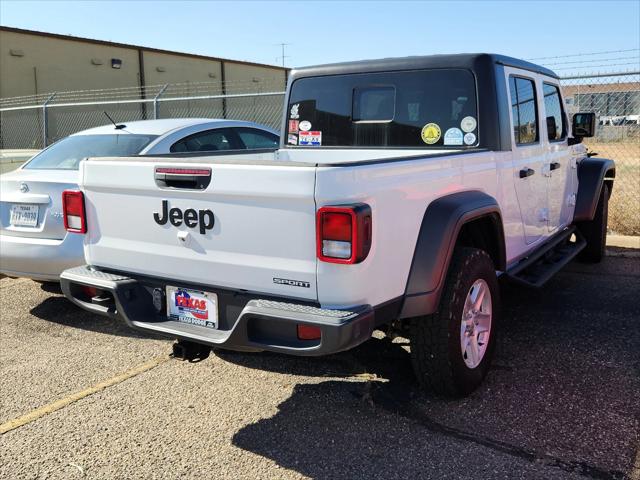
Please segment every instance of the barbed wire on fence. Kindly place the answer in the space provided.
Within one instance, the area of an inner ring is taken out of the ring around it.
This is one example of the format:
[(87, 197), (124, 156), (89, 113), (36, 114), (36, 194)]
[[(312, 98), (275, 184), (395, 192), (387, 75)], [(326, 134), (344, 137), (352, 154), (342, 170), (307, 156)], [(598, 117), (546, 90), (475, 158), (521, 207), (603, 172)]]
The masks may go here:
[[(542, 57), (538, 57), (527, 59), (538, 62), (542, 65), (556, 71), (563, 71), (561, 72), (573, 71), (572, 75), (582, 75), (589, 71), (593, 72), (594, 69), (613, 69), (620, 70), (620, 67), (628, 67), (636, 70), (640, 70), (640, 48), (634, 48), (630, 49), (626, 49), (592, 52), (588, 52)], [(599, 73), (607, 73), (605, 70)], [(569, 76), (566, 72), (563, 76)]]
[(63, 103), (86, 102), (119, 101), (143, 101), (161, 97), (184, 97), (188, 96), (255, 93), (278, 91), (284, 91), (285, 85), (282, 81), (257, 79), (242, 81), (192, 82), (101, 89), (83, 90), (64, 92), (58, 92), (0, 99), (0, 110), (6, 110), (14, 108), (40, 108), (53, 95), (48, 105), (54, 105)]
[(556, 56), (538, 57), (525, 59), (529, 61), (564, 58), (576, 57), (601, 55), (608, 54), (614, 54), (630, 52), (636, 51), (640, 51), (640, 48), (635, 48), (631, 49), (625, 49), (609, 51), (591, 52), (580, 53), (572, 54), (568, 54)]
[[(561, 65), (576, 64), (580, 64), (598, 62), (602, 63), (603, 59), (591, 59), (589, 60), (566, 61), (551, 63), (545, 63), (542, 65), (547, 66)], [(637, 55), (633, 56), (617, 57), (605, 59), (608, 63), (610, 61), (629, 60), (633, 59), (636, 60), (640, 57)]]

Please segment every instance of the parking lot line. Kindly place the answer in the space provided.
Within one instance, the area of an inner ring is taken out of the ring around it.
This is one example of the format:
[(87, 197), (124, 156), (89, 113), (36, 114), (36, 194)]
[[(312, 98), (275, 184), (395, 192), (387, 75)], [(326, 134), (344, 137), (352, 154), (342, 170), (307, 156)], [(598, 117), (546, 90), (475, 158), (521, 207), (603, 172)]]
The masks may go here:
[(46, 415), (61, 409), (79, 400), (122, 382), (154, 368), (168, 361), (172, 357), (166, 356), (162, 356), (137, 366), (111, 378), (49, 404), (36, 409), (24, 415), (4, 423), (0, 425), (0, 434), (3, 434), (32, 422)]

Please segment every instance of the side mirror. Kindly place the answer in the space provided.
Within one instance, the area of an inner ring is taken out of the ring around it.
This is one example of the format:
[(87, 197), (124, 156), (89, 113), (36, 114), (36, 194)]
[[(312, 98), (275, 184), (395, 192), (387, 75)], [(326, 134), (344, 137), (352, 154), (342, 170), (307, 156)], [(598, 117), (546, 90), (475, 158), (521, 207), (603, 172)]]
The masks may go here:
[(587, 137), (593, 137), (595, 134), (596, 117), (594, 112), (587, 113), (578, 113), (574, 114), (572, 122), (572, 132), (574, 137), (581, 139)]

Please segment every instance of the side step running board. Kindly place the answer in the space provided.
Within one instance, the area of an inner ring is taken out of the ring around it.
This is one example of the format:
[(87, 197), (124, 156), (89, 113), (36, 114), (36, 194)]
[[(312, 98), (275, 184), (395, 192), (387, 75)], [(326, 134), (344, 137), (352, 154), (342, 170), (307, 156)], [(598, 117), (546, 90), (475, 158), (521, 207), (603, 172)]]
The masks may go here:
[[(516, 283), (529, 287), (540, 288), (584, 249), (586, 245), (586, 241), (574, 225), (557, 235), (530, 255), (506, 271), (506, 278)], [(575, 242), (569, 241), (573, 234), (576, 238)]]

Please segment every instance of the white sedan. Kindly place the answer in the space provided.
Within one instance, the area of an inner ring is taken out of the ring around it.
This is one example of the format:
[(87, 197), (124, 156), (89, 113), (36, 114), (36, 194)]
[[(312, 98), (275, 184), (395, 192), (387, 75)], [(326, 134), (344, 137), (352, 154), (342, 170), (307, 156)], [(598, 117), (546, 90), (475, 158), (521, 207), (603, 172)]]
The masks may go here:
[(127, 122), (123, 125), (109, 125), (78, 132), (53, 144), (35, 156), (17, 170), (0, 176), (0, 273), (15, 277), (27, 277), (41, 281), (58, 281), (62, 270), (84, 263), (82, 236), (67, 233), (63, 223), (61, 194), (64, 190), (77, 188), (78, 168), (81, 160), (88, 157), (144, 155), (250, 149), (276, 149), (279, 142), (279, 134), (274, 130), (254, 123), (241, 121), (185, 118)]

